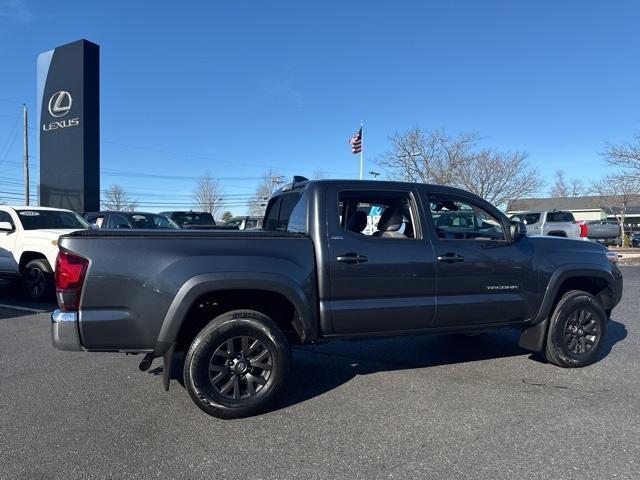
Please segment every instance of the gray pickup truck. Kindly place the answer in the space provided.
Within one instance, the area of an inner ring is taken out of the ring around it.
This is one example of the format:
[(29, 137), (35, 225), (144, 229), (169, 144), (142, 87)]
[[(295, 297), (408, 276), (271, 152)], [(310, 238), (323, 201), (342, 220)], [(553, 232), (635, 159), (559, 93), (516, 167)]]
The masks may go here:
[(532, 235), (544, 235), (574, 239), (587, 240), (587, 235), (586, 231), (575, 219), (571, 212), (554, 210), (550, 211), (534, 211), (518, 212), (510, 216), (510, 220), (525, 223), (528, 234)]
[(494, 206), (463, 190), (441, 186), (392, 182), (337, 180), (308, 181), (299, 177), (273, 195), (268, 204), (262, 231), (173, 231), (87, 230), (60, 237), (56, 274), (58, 309), (52, 315), (52, 343), (61, 350), (145, 353), (141, 368), (148, 369), (154, 357), (164, 357), (164, 385), (168, 388), (175, 351), (184, 351), (183, 382), (196, 405), (207, 413), (224, 419), (256, 414), (281, 391), (289, 368), (291, 346), (331, 340), (379, 336), (481, 332), (507, 326), (520, 330), (520, 346), (543, 354), (550, 362), (563, 367), (581, 367), (597, 360), (605, 343), (609, 315), (622, 295), (622, 277), (615, 255), (595, 243), (525, 235), (523, 223), (512, 222)]

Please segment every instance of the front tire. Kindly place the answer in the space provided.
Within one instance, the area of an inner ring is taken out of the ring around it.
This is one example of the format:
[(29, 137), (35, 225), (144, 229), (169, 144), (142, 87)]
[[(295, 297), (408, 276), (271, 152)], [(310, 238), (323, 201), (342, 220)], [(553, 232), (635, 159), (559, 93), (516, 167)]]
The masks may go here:
[(186, 354), (184, 368), (184, 381), (188, 392), (198, 407), (210, 415), (225, 419), (245, 417), (258, 413), (282, 391), (290, 364), (290, 348), (283, 333), (271, 319), (262, 313), (250, 310), (234, 310), (221, 315), (213, 320), (196, 336)]
[(40, 301), (48, 299), (52, 296), (53, 288), (53, 272), (51, 267), (46, 259), (36, 259), (28, 262), (22, 272), (22, 281), (24, 290), (29, 299), (35, 301)]
[(602, 349), (606, 335), (608, 323), (608, 317), (600, 301), (594, 296), (586, 292), (573, 290), (565, 293), (556, 306), (552, 315), (548, 331), (545, 352), (545, 356), (549, 362), (564, 368), (584, 367), (597, 361), (599, 353)]

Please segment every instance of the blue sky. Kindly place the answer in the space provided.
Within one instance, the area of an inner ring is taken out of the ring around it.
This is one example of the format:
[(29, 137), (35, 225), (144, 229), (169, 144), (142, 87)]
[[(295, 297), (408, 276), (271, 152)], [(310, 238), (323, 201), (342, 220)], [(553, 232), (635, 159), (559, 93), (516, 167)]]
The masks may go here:
[[(529, 152), (531, 161), (550, 181), (556, 168), (587, 181), (606, 174), (600, 154), (606, 142), (622, 142), (640, 129), (640, 99), (638, 93), (640, 38), (637, 29), (640, 7), (638, 1), (304, 1), (234, 1), (175, 2), (0, 0), (0, 175), (1, 191), (21, 191), (21, 137), (11, 138), (24, 101), (35, 115), (37, 54), (83, 37), (101, 45), (102, 188), (121, 183), (143, 204), (188, 203), (194, 177), (208, 171), (220, 179), (234, 212), (243, 212), (242, 202), (253, 190), (259, 176), (270, 166), (288, 176), (322, 170), (332, 177), (357, 177), (358, 157), (351, 154), (347, 142), (364, 118), (366, 170), (375, 169), (374, 159), (388, 147), (388, 134), (418, 125), (426, 129), (441, 128), (452, 134), (468, 130), (481, 133), (487, 146)], [(137, 177), (136, 172), (174, 178)], [(34, 129), (30, 146), (37, 157)]]

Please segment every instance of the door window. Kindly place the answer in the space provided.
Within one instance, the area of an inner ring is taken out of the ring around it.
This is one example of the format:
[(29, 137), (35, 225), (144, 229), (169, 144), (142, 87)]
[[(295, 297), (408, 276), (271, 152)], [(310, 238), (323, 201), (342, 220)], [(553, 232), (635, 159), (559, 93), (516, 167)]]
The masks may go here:
[(484, 209), (470, 202), (461, 200), (451, 197), (438, 196), (429, 198), (430, 211), (435, 225), (438, 238), (445, 239), (468, 240), (492, 240), (505, 241), (505, 236), (503, 227), (500, 220)]
[(359, 191), (344, 191), (339, 193), (338, 203), (340, 211), (338, 217), (341, 228), (345, 231), (358, 235), (369, 237), (401, 239), (407, 240), (416, 238), (415, 217), (415, 211), (409, 193), (386, 192), (361, 190)]
[(522, 214), (516, 214), (511, 216), (510, 219), (517, 222), (523, 223), (526, 225), (530, 225), (538, 223), (540, 219), (541, 213), (524, 213)]
[(8, 212), (0, 211), (0, 222), (7, 222), (11, 224), (14, 229), (15, 229), (15, 226), (10, 214)]
[(570, 212), (555, 211), (553, 212), (548, 212), (546, 217), (547, 222), (564, 222), (571, 223), (575, 221), (573, 214)]
[(131, 228), (127, 218), (121, 215), (115, 214), (110, 214), (108, 219), (107, 228)]

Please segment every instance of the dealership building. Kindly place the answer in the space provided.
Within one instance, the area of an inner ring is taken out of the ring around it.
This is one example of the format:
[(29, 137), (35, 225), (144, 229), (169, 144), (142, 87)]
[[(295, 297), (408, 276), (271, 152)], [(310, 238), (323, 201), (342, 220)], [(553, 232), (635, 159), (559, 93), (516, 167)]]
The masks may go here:
[[(511, 214), (524, 211), (548, 211), (555, 210), (568, 211), (572, 213), (577, 221), (602, 220), (616, 220), (615, 213), (617, 213), (617, 209), (602, 207), (602, 199), (598, 196), (577, 196), (575, 197), (539, 198), (527, 198), (509, 201), (507, 207), (507, 214)], [(628, 207), (625, 220), (625, 230), (635, 231), (640, 229), (640, 198)], [(610, 203), (615, 205), (622, 202), (616, 202), (614, 197)]]

